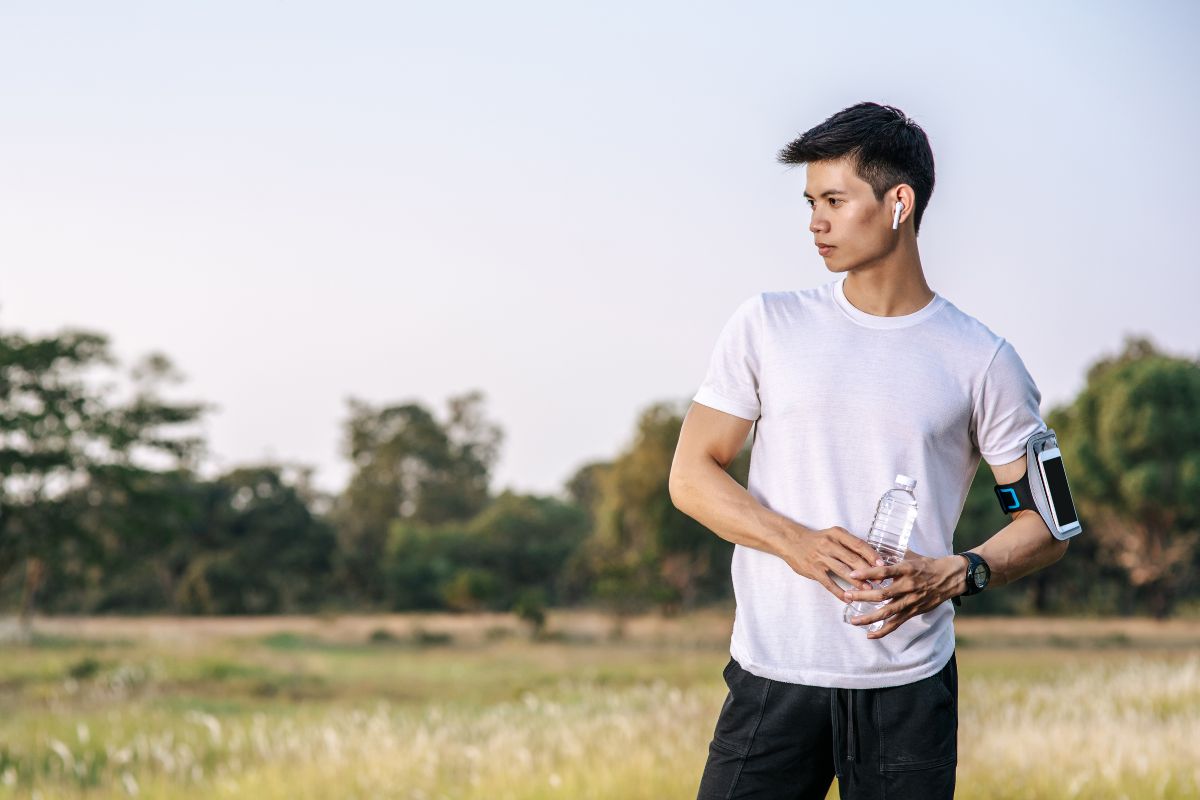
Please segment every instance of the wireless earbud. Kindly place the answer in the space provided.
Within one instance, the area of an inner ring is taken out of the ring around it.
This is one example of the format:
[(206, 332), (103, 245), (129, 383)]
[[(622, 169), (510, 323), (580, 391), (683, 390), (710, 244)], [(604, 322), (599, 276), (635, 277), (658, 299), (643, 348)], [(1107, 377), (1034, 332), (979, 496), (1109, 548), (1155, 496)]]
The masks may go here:
[(904, 206), (903, 201), (897, 201), (895, 206), (892, 229), (894, 230), (898, 229), (899, 218)]

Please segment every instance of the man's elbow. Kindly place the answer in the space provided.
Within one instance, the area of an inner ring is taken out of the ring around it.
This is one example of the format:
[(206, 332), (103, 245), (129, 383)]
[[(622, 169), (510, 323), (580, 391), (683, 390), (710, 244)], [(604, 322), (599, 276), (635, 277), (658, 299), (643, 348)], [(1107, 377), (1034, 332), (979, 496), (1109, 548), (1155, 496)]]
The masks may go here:
[(1051, 557), (1048, 563), (1049, 565), (1058, 561), (1065, 555), (1069, 545), (1069, 539), (1063, 539), (1061, 540), (1054, 536), (1050, 529), (1039, 516), (1039, 521), (1049, 541), (1045, 546)]
[(1055, 536), (1049, 527), (1042, 518), (1038, 514), (1037, 518), (1049, 540), (1047, 547), (1052, 556), (1052, 563), (1056, 562), (1064, 556), (1069, 546), (1069, 539), (1060, 539)]
[(1054, 554), (1054, 562), (1056, 562), (1062, 558), (1068, 550), (1070, 539), (1060, 540), (1052, 537), (1054, 544), (1052, 545)]
[(1058, 561), (1065, 555), (1069, 545), (1069, 539), (1061, 540), (1055, 537), (1039, 513), (1031, 509), (1017, 512), (1018, 518), (1025, 517), (1040, 528), (1045, 538), (1044, 550), (1051, 555), (1047, 565)]
[(687, 481), (683, 471), (678, 465), (672, 467), (669, 475), (668, 484), (668, 493), (673, 506), (678, 510), (683, 511), (683, 504), (685, 500), (687, 492)]
[(693, 506), (700, 485), (705, 477), (703, 470), (705, 465), (692, 459), (684, 458), (678, 458), (672, 465), (668, 480), (668, 492), (672, 503), (675, 508), (687, 514), (689, 507)]

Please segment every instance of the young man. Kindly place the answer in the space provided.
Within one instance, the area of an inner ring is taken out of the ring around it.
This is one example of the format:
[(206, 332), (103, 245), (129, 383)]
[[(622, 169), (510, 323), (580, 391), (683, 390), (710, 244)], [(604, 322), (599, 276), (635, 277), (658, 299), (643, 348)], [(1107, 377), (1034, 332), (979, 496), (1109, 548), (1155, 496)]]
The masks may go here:
[[(1060, 559), (1068, 544), (1053, 537), (1036, 511), (1025, 510), (969, 556), (954, 553), (952, 535), (981, 456), (1002, 485), (1019, 480), (1026, 470), (1026, 442), (1046, 427), (1039, 411), (1041, 394), (1012, 345), (930, 288), (923, 273), (916, 236), (934, 185), (934, 159), (924, 131), (895, 107), (863, 102), (835, 114), (788, 145), (778, 157), (786, 164), (807, 164), (806, 197), (812, 209), (810, 230), (828, 269), (840, 278), (810, 290), (765, 292), (742, 301), (718, 337), (706, 375), (684, 420), (670, 475), (670, 495), (675, 506), (735, 545), (731, 569), (737, 607), (725, 675), (729, 691), (716, 723), (698, 793), (700, 798), (824, 798), (836, 774), (842, 798), (952, 798), (957, 762), (957, 677), (952, 599), (979, 591), (990, 567), (990, 586), (1002, 586)], [(865, 540), (880, 497), (900, 472), (915, 479), (919, 513), (904, 561), (886, 567)], [(754, 425), (755, 432), (747, 490), (725, 471)], [(849, 600), (887, 601), (882, 609), (845, 624), (842, 611)], [(878, 619), (886, 622), (875, 634), (865, 627)], [(870, 586), (889, 577), (886, 589)]]

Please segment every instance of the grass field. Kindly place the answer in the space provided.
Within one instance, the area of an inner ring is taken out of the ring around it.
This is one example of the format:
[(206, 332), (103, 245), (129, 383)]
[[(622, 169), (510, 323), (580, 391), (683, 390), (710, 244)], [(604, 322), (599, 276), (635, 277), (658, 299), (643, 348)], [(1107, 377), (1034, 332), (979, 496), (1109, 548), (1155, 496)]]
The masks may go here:
[[(350, 617), (36, 619), (34, 641), (0, 647), (0, 798), (439, 798), (503, 800), (507, 798), (693, 798), (725, 689), (720, 672), (728, 658), (729, 612), (711, 611), (674, 619), (647, 617), (630, 620), (621, 639), (612, 639), (608, 619), (589, 613), (552, 613), (547, 638), (535, 643), (509, 615), (401, 615)], [(957, 622), (960, 698), (958, 798), (1200, 798), (1200, 621), (980, 619), (963, 616)]]

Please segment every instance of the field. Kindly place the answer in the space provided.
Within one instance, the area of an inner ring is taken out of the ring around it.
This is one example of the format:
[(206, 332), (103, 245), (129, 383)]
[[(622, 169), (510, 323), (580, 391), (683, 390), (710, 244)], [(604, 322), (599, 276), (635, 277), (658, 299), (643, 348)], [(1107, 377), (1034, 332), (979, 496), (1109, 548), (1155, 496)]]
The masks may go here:
[[(407, 798), (473, 800), (516, 798), (618, 798), (630, 800), (693, 797), (725, 689), (720, 672), (728, 658), (729, 611), (710, 611), (673, 619), (631, 618), (617, 639), (607, 617), (583, 612), (551, 613), (546, 636), (536, 642), (510, 615), (420, 615), (242, 618), (38, 618), (32, 643), (0, 645), (0, 798)], [(1200, 798), (1200, 625), (1198, 621), (990, 619), (961, 616), (957, 623), (960, 682), (958, 798)]]

